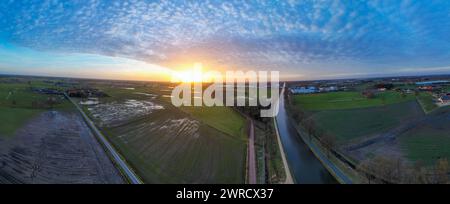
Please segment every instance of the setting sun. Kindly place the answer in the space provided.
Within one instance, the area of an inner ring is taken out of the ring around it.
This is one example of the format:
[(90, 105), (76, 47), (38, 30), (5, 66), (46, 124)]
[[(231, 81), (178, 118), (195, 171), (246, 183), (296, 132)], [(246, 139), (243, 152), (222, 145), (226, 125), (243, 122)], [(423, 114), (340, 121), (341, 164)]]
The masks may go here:
[(210, 74), (204, 74), (203, 71), (203, 67), (202, 63), (195, 63), (193, 67), (184, 70), (178, 71), (173, 71), (172, 73), (172, 77), (171, 81), (175, 83), (178, 82), (189, 83), (208, 82), (212, 80), (213, 76), (210, 76)]

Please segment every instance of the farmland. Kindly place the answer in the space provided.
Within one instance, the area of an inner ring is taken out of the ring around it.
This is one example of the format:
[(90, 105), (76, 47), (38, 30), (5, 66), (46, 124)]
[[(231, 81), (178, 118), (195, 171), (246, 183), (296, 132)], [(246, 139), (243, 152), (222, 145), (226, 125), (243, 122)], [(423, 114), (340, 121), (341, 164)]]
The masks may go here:
[(423, 115), (419, 105), (414, 101), (406, 102), (385, 106), (340, 110), (321, 111), (313, 114), (313, 119), (317, 121), (319, 127), (336, 136), (338, 140), (341, 144), (360, 137), (372, 135), (381, 132), (386, 131), (399, 125), (404, 121), (410, 120), (419, 117)]
[[(95, 122), (138, 174), (147, 183), (245, 183), (247, 137), (246, 132), (246, 120), (239, 114), (228, 107), (189, 107), (177, 108), (172, 106), (169, 99), (166, 95), (170, 95), (171, 87), (165, 84), (115, 82), (105, 81), (80, 80), (73, 83), (78, 87), (93, 87), (108, 95), (98, 99), (100, 103), (95, 105), (84, 105), (83, 109)], [(5, 122), (0, 124), (0, 160), (9, 162), (1, 167), (0, 183), (122, 183), (122, 179), (73, 106), (61, 96), (37, 93), (32, 90), (47, 88), (57, 90), (68, 89), (56, 86), (56, 81), (63, 83), (64, 80), (38, 78), (16, 79), (3, 78), (0, 84), (0, 119)], [(36, 172), (28, 165), (33, 165), (33, 161), (41, 161), (37, 164), (45, 170)], [(88, 98), (75, 98), (79, 104)], [(74, 158), (73, 162), (64, 161), (66, 157)], [(56, 177), (53, 171), (61, 172)], [(44, 155), (58, 155), (51, 158)], [(57, 101), (50, 104), (49, 99)], [(98, 155), (95, 160), (94, 155)]]
[[(373, 97), (363, 96), (362, 91), (374, 86), (369, 83), (363, 83), (354, 88), (362, 92), (350, 91), (296, 95), (292, 95), (292, 100), (295, 105), (305, 112), (307, 121), (313, 121), (316, 129), (321, 130), (324, 134), (334, 136), (336, 141), (336, 148), (355, 161), (361, 161), (380, 156), (400, 159), (411, 165), (415, 162), (420, 162), (429, 167), (433, 166), (439, 158), (450, 158), (449, 146), (450, 139), (449, 118), (450, 112), (448, 108), (439, 108), (435, 103), (436, 99), (431, 92), (405, 93), (398, 91), (375, 91)], [(398, 90), (414, 89), (415, 85), (398, 85)]]
[(336, 92), (321, 94), (295, 95), (293, 100), (295, 104), (299, 105), (303, 108), (310, 111), (319, 110), (326, 110), (347, 109), (364, 108), (380, 106), (403, 102), (416, 99), (411, 95), (403, 96), (397, 92), (391, 91), (387, 91), (377, 94), (374, 99), (368, 99), (359, 92)]
[(420, 161), (425, 163), (428, 165), (432, 165), (434, 160), (441, 158), (450, 158), (450, 119), (449, 115), (450, 113), (450, 108), (446, 107), (430, 114), (425, 117), (421, 124), (416, 126), (400, 135), (401, 141), (401, 146), (407, 153), (407, 157), (413, 161)]
[[(154, 85), (158, 88), (137, 85), (123, 86), (116, 86), (106, 85), (98, 86), (92, 84), (106, 93), (111, 97), (101, 98), (99, 105), (85, 106), (85, 110), (94, 120), (118, 150), (132, 166), (145, 183), (243, 183), (245, 179), (246, 146), (245, 119), (228, 107), (174, 107), (168, 98), (163, 95), (170, 95), (170, 87), (166, 85)], [(127, 108), (132, 106), (128, 101), (133, 101), (134, 108)], [(142, 113), (135, 112), (139, 110), (150, 110)], [(113, 118), (114, 122), (109, 122), (106, 118)], [(113, 117), (103, 117), (109, 115)]]
[(123, 179), (90, 131), (72, 105), (61, 96), (42, 94), (32, 91), (33, 88), (46, 88), (53, 87), (51, 79), (35, 78), (28, 77), (24, 78), (6, 77), (0, 79), (0, 127), (0, 183), (104, 183), (124, 183)]
[[(30, 87), (34, 87), (37, 85), (47, 86), (49, 85), (36, 81), (28, 83), (23, 82), (5, 83), (0, 83), (0, 110), (2, 114), (0, 114), (0, 120), (5, 122), (0, 123), (0, 136), (12, 136), (18, 128), (20, 128), (29, 119), (47, 110), (46, 103), (49, 97), (46, 95), (34, 93), (30, 91)], [(57, 102), (52, 108), (59, 109), (65, 109), (71, 105), (60, 96), (56, 97)]]
[(190, 106), (192, 107), (181, 107), (181, 111), (182, 110), (196, 118), (204, 123), (209, 125), (214, 128), (239, 139), (245, 140), (246, 138), (245, 132), (244, 128), (245, 120), (242, 116), (228, 107), (196, 107)]

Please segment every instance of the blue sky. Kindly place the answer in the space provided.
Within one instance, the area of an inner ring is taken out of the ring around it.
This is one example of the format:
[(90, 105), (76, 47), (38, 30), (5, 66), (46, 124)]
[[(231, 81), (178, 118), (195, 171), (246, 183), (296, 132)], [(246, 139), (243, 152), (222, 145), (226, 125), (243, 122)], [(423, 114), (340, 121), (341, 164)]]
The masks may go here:
[(16, 73), (104, 78), (157, 79), (159, 73), (200, 62), (210, 69), (279, 70), (284, 79), (313, 79), (359, 77), (390, 75), (406, 75), (450, 73), (450, 0), (386, 1), (296, 1), (292, 0), (278, 1), (261, 0), (235, 1), (186, 1), (86, 0), (73, 1), (41, 0), (5, 0), (0, 2), (0, 73)]

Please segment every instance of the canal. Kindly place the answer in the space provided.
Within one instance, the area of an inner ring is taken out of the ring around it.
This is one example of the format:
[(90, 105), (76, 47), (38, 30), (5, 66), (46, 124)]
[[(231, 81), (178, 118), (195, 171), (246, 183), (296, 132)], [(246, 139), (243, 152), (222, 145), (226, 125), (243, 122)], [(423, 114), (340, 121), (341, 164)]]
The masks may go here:
[(279, 112), (276, 118), (277, 123), (280, 136), (285, 153), (286, 158), (290, 168), (292, 176), (293, 176), (296, 183), (303, 184), (321, 184), (338, 183), (335, 179), (315, 156), (310, 150), (300, 137), (288, 119), (285, 107), (285, 100), (283, 94), (281, 94), (279, 104)]

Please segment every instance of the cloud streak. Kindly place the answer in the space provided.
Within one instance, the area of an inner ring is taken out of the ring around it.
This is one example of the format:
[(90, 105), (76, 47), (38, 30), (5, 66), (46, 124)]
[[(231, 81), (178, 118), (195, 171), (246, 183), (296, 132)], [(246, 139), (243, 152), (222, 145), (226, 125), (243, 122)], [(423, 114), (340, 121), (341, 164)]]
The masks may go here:
[(68, 1), (16, 1), (11, 0), (0, 3), (0, 38), (8, 42), (44, 51), (88, 53), (124, 57), (172, 67), (199, 61), (214, 67), (225, 67), (255, 69), (275, 69), (294, 74), (313, 73), (315, 69), (330, 74), (338, 74), (343, 71), (370, 73), (409, 67), (413, 73), (415, 68), (445, 66), (450, 65), (450, 1), (444, 1), (302, 1), (268, 1), (264, 0), (240, 1), (217, 1), (213, 0), (201, 1), (102, 1), (98, 0)]

